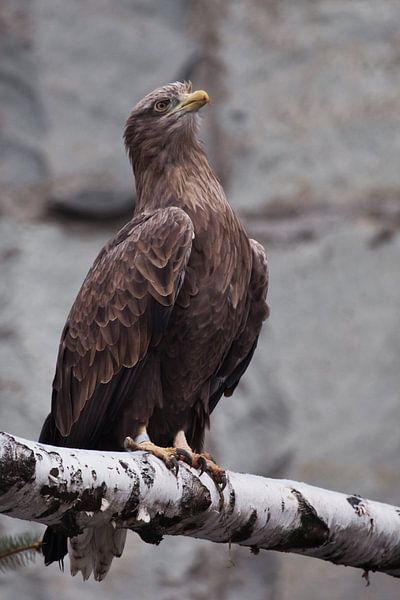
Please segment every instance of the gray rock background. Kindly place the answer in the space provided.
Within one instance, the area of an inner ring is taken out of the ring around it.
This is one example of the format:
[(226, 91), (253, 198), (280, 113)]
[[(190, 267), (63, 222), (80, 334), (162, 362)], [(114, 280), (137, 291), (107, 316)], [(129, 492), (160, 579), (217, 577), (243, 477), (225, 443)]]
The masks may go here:
[[(203, 134), (212, 160), (236, 209), (240, 212), (251, 233), (267, 246), (271, 275), (271, 316), (252, 364), (237, 393), (217, 406), (208, 444), (223, 465), (236, 470), (287, 477), (399, 504), (399, 422), (400, 192), (400, 64), (399, 3), (393, 0), (243, 0), (188, 1), (182, 0), (93, 0), (65, 2), (58, 0), (3, 0), (0, 7), (0, 369), (1, 429), (35, 439), (50, 405), (50, 389), (61, 327), (86, 271), (101, 246), (123, 221), (79, 222), (49, 216), (47, 205), (56, 197), (68, 200), (97, 194), (110, 203), (132, 196), (132, 177), (121, 140), (123, 124), (132, 104), (146, 92), (183, 74), (210, 92), (214, 103), (204, 111)], [(311, 600), (353, 598), (392, 600), (399, 597), (399, 582), (374, 574), (367, 589), (360, 572), (296, 556), (262, 553), (255, 557), (245, 550), (182, 539), (167, 539), (157, 548), (145, 544), (131, 534), (127, 548), (103, 584), (85, 582), (39, 564), (0, 578), (0, 599), (94, 598), (193, 599)], [(41, 528), (1, 517), (0, 533)]]

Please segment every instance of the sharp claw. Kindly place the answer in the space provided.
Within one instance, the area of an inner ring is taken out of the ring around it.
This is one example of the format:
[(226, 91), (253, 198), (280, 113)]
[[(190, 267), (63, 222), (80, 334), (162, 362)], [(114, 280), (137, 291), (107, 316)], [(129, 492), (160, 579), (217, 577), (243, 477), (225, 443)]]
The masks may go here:
[(168, 466), (170, 469), (175, 471), (175, 476), (177, 476), (179, 471), (179, 463), (177, 459), (173, 456), (172, 457), (171, 455), (169, 464)]
[(180, 448), (176, 448), (176, 458), (179, 460), (183, 460), (183, 461), (191, 466), (193, 461), (192, 456), (187, 450)]
[(215, 472), (211, 469), (207, 468), (206, 471), (209, 476), (213, 481), (219, 491), (222, 492), (226, 486), (227, 482), (225, 472)]
[(221, 481), (219, 481), (217, 485), (221, 493), (224, 490), (228, 482), (227, 477), (225, 472), (224, 471), (221, 475)]
[(222, 493), (225, 488), (227, 484), (227, 479), (226, 472), (218, 466), (214, 465), (213, 466), (206, 463), (206, 467), (205, 470), (216, 486), (219, 492)]
[(200, 471), (200, 477), (206, 470), (207, 472), (207, 463), (206, 459), (202, 456), (200, 455), (197, 460), (197, 467)]

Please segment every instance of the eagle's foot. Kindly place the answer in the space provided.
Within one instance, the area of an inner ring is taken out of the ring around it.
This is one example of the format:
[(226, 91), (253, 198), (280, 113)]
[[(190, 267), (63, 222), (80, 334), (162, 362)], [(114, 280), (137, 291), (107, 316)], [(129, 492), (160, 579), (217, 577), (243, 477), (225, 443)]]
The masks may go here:
[(200, 470), (200, 474), (206, 472), (211, 478), (214, 482), (219, 491), (222, 492), (226, 486), (227, 482), (227, 478), (225, 470), (217, 464), (208, 453), (204, 453), (198, 454), (193, 453), (192, 458), (192, 467)]
[(189, 452), (184, 449), (172, 447), (161, 447), (156, 445), (150, 441), (137, 442), (129, 437), (125, 437), (124, 446), (127, 451), (143, 451), (148, 452), (161, 460), (166, 466), (170, 470), (174, 471), (177, 476), (179, 469), (179, 459), (190, 465), (192, 464), (192, 458)]
[(134, 440), (130, 437), (126, 437), (124, 441), (124, 446), (127, 451), (143, 451), (148, 452), (160, 459), (166, 466), (170, 470), (174, 471), (177, 476), (179, 469), (179, 460), (200, 471), (200, 475), (206, 472), (211, 478), (220, 492), (222, 492), (226, 486), (227, 482), (227, 478), (225, 470), (215, 463), (211, 455), (205, 452), (201, 453), (196, 453), (192, 452), (184, 437), (180, 438), (175, 438), (174, 443), (180, 443), (186, 446), (185, 448), (179, 447), (162, 447), (158, 446), (149, 440), (147, 433), (142, 433)]

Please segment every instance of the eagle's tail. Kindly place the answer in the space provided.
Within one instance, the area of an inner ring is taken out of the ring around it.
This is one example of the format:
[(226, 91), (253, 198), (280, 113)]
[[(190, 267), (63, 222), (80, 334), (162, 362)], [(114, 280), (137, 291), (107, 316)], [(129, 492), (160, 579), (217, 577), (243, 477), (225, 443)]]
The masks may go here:
[(116, 529), (111, 523), (97, 527), (90, 527), (86, 529), (79, 535), (68, 539), (68, 548), (71, 574), (75, 575), (80, 571), (84, 580), (88, 579), (93, 571), (94, 580), (100, 581), (104, 579), (110, 567), (114, 557), (120, 557), (124, 548), (127, 533), (127, 529)]
[[(75, 575), (80, 571), (85, 581), (92, 574), (97, 581), (101, 581), (106, 575), (114, 557), (121, 556), (125, 543), (127, 529), (116, 529), (112, 523), (95, 527), (89, 527), (77, 536), (70, 538), (50, 527), (46, 529), (42, 542), (42, 551), (44, 556), (45, 564), (48, 565), (54, 562), (59, 562), (60, 568), (64, 568), (64, 557), (69, 553), (71, 574)], [(57, 429), (51, 413), (45, 421), (38, 441), (49, 444), (60, 445), (60, 434)]]
[(111, 523), (98, 527), (86, 528), (83, 533), (70, 539), (64, 535), (55, 531), (48, 526), (43, 537), (42, 548), (46, 566), (57, 560), (63, 570), (64, 564), (64, 556), (69, 553), (71, 574), (75, 575), (80, 571), (84, 580), (88, 579), (92, 573), (96, 581), (100, 581), (104, 579), (111, 565), (113, 558), (121, 556), (124, 548), (127, 533), (127, 529), (117, 529)]

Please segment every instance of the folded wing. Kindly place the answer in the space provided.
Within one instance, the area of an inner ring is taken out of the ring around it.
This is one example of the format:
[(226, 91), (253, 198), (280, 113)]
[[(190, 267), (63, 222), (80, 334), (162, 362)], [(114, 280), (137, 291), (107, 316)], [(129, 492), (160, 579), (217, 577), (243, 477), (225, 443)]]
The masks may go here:
[[(181, 287), (192, 247), (193, 225), (186, 213), (179, 208), (170, 207), (134, 217), (102, 250), (90, 270), (75, 301), (62, 334), (53, 388), (52, 411), (42, 431), (41, 441), (91, 448), (95, 447), (102, 432), (132, 395), (136, 380), (153, 348), (159, 344), (164, 334), (177, 296)], [(139, 405), (147, 399), (137, 398), (137, 416), (152, 408)]]

